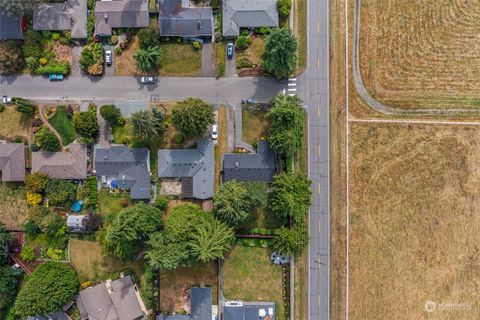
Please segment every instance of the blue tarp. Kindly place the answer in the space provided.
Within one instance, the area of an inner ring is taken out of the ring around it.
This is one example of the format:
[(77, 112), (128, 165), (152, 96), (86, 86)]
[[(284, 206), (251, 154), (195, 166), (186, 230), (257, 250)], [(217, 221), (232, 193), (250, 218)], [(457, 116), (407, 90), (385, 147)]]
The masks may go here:
[(111, 183), (111, 187), (115, 189), (118, 188), (118, 181), (114, 180), (112, 180)]

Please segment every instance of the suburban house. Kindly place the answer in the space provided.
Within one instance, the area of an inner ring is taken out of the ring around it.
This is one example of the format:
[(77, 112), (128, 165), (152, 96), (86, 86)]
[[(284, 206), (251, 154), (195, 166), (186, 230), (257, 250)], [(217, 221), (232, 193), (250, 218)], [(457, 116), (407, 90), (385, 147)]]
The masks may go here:
[(70, 318), (62, 311), (58, 311), (47, 315), (40, 315), (28, 317), (27, 320), (70, 320)]
[(119, 28), (143, 28), (149, 26), (149, 15), (148, 0), (105, 0), (103, 1), (97, 1), (95, 5), (95, 35), (102, 37), (107, 37), (112, 35), (112, 29)]
[(1, 181), (5, 182), (24, 181), (25, 175), (25, 148), (23, 144), (19, 143), (8, 143), (4, 144), (0, 144), (0, 173)]
[(197, 143), (197, 149), (163, 149), (158, 151), (158, 175), (163, 181), (172, 180), (180, 180), (181, 186), (181, 195), (186, 198), (195, 198), (204, 200), (212, 198), (214, 194), (214, 142), (209, 140), (202, 140)]
[(226, 182), (231, 180), (235, 180), (241, 182), (251, 181), (260, 182), (271, 183), (276, 172), (276, 159), (274, 151), (270, 147), (268, 141), (258, 141), (256, 153), (228, 153), (223, 155), (223, 181)]
[(33, 29), (39, 31), (70, 31), (73, 39), (87, 39), (87, 0), (66, 0), (64, 1), (48, 2), (40, 6), (40, 8), (33, 13)]
[(130, 197), (134, 200), (145, 200), (150, 199), (150, 151), (146, 148), (129, 148), (123, 145), (115, 145), (108, 148), (95, 148), (94, 155), (94, 169), (99, 181), (99, 187), (108, 187), (112, 189), (120, 189), (126, 191), (130, 191)]
[[(218, 319), (218, 306), (212, 306), (212, 292), (211, 288), (203, 288), (192, 288), (187, 292), (188, 296), (185, 308), (187, 315), (158, 315), (155, 320), (192, 320), (201, 319), (203, 320)], [(255, 302), (233, 301), (225, 301), (223, 307), (222, 320), (275, 320), (275, 302)]]
[(212, 40), (214, 32), (213, 27), (213, 12), (211, 7), (192, 7), (189, 0), (159, 0), (159, 31), (161, 36), (176, 36), (184, 38), (205, 38), (208, 40)]
[(32, 172), (41, 172), (46, 174), (53, 179), (76, 180), (84, 180), (87, 176), (87, 152), (85, 144), (75, 143), (69, 144), (69, 151), (59, 152), (45, 152), (41, 151), (37, 152), (32, 152)]
[(277, 0), (223, 0), (223, 26), (222, 30), (224, 37), (230, 38), (239, 36), (240, 32), (240, 28), (275, 27), (279, 26), (279, 17), (277, 5)]
[(76, 298), (77, 306), (80, 312), (80, 320), (142, 320), (147, 319), (147, 312), (144, 304), (141, 298), (139, 289), (130, 275), (116, 280), (108, 280), (98, 285), (82, 290)]
[(158, 315), (155, 320), (179, 320), (214, 319), (212, 316), (212, 289), (207, 287), (194, 287), (187, 291), (188, 298), (185, 307), (187, 314), (185, 315)]
[(4, 13), (0, 13), (0, 41), (5, 40), (23, 40), (23, 32), (26, 27), (25, 19), (23, 17), (13, 16), (9, 16)]

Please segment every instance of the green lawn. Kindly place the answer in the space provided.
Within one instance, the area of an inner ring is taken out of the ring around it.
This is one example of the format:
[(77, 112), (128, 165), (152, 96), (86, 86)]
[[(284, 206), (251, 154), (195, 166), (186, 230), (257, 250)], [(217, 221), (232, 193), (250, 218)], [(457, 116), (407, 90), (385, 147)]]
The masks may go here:
[(159, 72), (160, 76), (199, 76), (201, 69), (201, 50), (195, 51), (190, 43), (162, 43), (161, 46), (165, 53), (162, 65)]
[(106, 216), (121, 211), (126, 206), (124, 205), (130, 206), (132, 203), (128, 193), (124, 193), (116, 194), (110, 193), (110, 190), (106, 188), (102, 188), (98, 193), (98, 209), (97, 213), (103, 216)]
[(22, 227), (26, 220), (28, 210), (28, 206), (26, 202), (26, 191), (23, 184), (17, 183), (0, 183), (0, 221), (8, 227), (14, 228), (18, 228)]
[(247, 248), (237, 245), (235, 245), (224, 261), (223, 276), (223, 291), (226, 299), (234, 300), (276, 302), (276, 312), (275, 319), (280, 320), (286, 319), (284, 312), (282, 289), (282, 267), (270, 263), (270, 252), (268, 249), (252, 247)]
[(62, 139), (62, 144), (65, 146), (73, 142), (76, 137), (76, 133), (74, 127), (73, 122), (68, 116), (66, 106), (57, 106), (57, 110), (54, 116), (49, 119), (49, 123), (53, 126), (60, 135)]
[(261, 139), (266, 137), (271, 124), (270, 118), (269, 120), (266, 111), (259, 111), (245, 110), (245, 108), (242, 112), (242, 124), (243, 130), (242, 137), (243, 141), (252, 145), (256, 145), (257, 141)]
[(226, 68), (226, 43), (224, 42), (216, 42), (212, 45), (214, 45), (214, 53), (215, 71), (215, 75), (222, 76), (226, 75), (225, 74)]

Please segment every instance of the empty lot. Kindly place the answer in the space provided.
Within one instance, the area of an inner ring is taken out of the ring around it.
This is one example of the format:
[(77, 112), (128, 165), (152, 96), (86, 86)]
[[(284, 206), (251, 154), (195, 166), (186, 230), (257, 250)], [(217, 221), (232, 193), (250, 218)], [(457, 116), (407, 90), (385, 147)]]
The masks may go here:
[[(350, 139), (350, 253), (349, 318), (357, 320), (370, 319), (478, 319), (480, 275), (480, 197), (480, 133), (477, 127), (415, 125), (405, 124), (370, 124), (352, 123)], [(428, 301), (436, 302), (435, 310), (429, 314), (424, 307)]]
[(479, 91), (480, 85), (480, 44), (478, 31), (480, 27), (480, 2), (476, 0), (467, 1), (459, 0), (428, 0), (424, 1), (406, 0), (361, 0), (361, 29), (360, 52), (362, 77), (367, 88), (374, 97), (393, 107), (457, 108), (464, 107), (478, 107), (480, 99)]

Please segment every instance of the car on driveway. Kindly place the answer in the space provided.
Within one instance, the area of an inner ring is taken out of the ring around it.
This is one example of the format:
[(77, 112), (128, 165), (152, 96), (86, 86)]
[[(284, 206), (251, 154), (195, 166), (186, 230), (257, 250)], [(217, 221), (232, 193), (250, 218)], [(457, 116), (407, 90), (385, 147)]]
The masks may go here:
[(214, 124), (212, 127), (212, 139), (215, 140), (218, 138), (218, 125)]
[(144, 84), (153, 84), (157, 82), (158, 81), (157, 78), (150, 76), (144, 76), (146, 77), (141, 77), (141, 83)]
[(107, 66), (113, 65), (112, 64), (112, 51), (110, 50), (106, 50), (105, 53), (105, 62)]
[(49, 74), (48, 78), (49, 78), (50, 81), (62, 81), (64, 79), (64, 75), (62, 74)]
[(5, 95), (2, 98), (2, 103), (5, 104), (11, 104), (12, 102), (12, 98)]
[(227, 57), (228, 59), (232, 59), (233, 58), (233, 54), (234, 44), (232, 42), (228, 42), (230, 43), (227, 43), (227, 48), (226, 46), (227, 53)]

